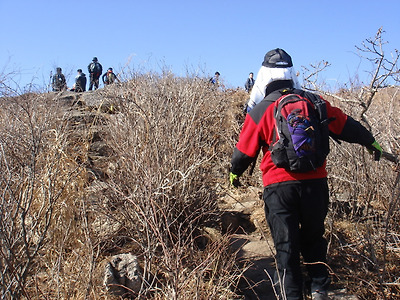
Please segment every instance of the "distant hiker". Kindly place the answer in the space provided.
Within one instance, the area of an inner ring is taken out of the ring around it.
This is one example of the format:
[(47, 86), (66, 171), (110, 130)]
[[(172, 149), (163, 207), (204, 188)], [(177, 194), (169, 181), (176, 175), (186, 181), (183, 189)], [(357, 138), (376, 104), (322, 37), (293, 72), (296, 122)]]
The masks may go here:
[(87, 89), (86, 88), (87, 79), (85, 75), (82, 71), (82, 69), (78, 69), (77, 72), (78, 73), (75, 78), (75, 83), (71, 91), (79, 92), (83, 92)]
[(232, 156), (229, 180), (234, 187), (240, 186), (239, 177), (257, 159), (257, 155), (261, 149), (263, 154), (260, 166), (264, 188), (263, 197), (267, 222), (270, 228), (276, 250), (276, 271), (274, 282), (279, 299), (298, 300), (303, 299), (303, 282), (300, 255), (306, 264), (306, 268), (311, 281), (312, 299), (326, 300), (330, 279), (326, 264), (327, 242), (324, 237), (324, 221), (328, 212), (329, 192), (327, 181), (326, 156), (329, 152), (329, 135), (344, 141), (365, 146), (375, 159), (379, 160), (382, 154), (382, 149), (368, 130), (360, 123), (318, 95), (296, 88), (297, 82), (291, 58), (284, 50), (278, 48), (270, 51), (265, 55), (260, 72), (258, 89), (251, 92), (262, 94), (264, 99), (252, 98), (251, 109), (247, 114), (237, 143)]
[(104, 84), (104, 85), (108, 85), (114, 83), (116, 81), (120, 82), (121, 81), (117, 78), (116, 74), (113, 73), (113, 69), (110, 67), (104, 75), (103, 73), (102, 80)]
[(88, 66), (88, 71), (90, 76), (90, 80), (89, 89), (91, 91), (94, 85), (95, 90), (98, 89), (99, 85), (99, 79), (102, 73), (102, 66), (98, 61), (97, 57), (94, 57), (92, 61)]
[(209, 79), (209, 82), (216, 85), (219, 85), (219, 78), (220, 74), (219, 72), (215, 72), (214, 76)]
[(66, 89), (67, 88), (66, 84), (66, 80), (64, 75), (62, 73), (62, 69), (59, 67), (56, 68), (56, 73), (52, 78), (52, 87), (53, 91), (62, 91)]
[(255, 81), (253, 77), (254, 76), (253, 72), (250, 72), (245, 84), (245, 88), (246, 92), (250, 93), (253, 87)]

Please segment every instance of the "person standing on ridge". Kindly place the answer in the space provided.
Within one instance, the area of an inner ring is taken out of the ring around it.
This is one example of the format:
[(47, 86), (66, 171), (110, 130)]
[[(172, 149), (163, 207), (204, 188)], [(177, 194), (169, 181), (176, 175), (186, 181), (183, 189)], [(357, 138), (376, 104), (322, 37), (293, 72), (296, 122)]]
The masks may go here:
[[(340, 140), (365, 146), (369, 152), (375, 155), (374, 159), (379, 160), (382, 154), (382, 149), (368, 130), (360, 123), (318, 95), (299, 89), (291, 58), (284, 50), (277, 48), (266, 53), (253, 90), (249, 105), (249, 111), (246, 116), (239, 138), (232, 155), (229, 179), (231, 184), (236, 187), (240, 186), (239, 177), (255, 161), (260, 150), (264, 153), (260, 165), (264, 188), (263, 197), (267, 222), (270, 228), (276, 251), (276, 273), (274, 277), (274, 285), (279, 299), (296, 300), (303, 300), (303, 278), (300, 263), (300, 254), (306, 264), (306, 268), (311, 281), (311, 294), (313, 300), (327, 300), (330, 280), (326, 264), (327, 258), (327, 243), (324, 237), (324, 222), (328, 211), (329, 195), (326, 166), (326, 156), (329, 152), (329, 135)], [(291, 133), (290, 140), (286, 139), (284, 127), (280, 127), (275, 114), (281, 111), (284, 100), (287, 105), (303, 105), (304, 110), (293, 109), (287, 117), (286, 132)], [(317, 140), (320, 147), (316, 150), (304, 141), (305, 147), (296, 149), (295, 140), (303, 136), (315, 140), (316, 132), (327, 135)], [(309, 120), (303, 116), (312, 115), (317, 106), (325, 117), (313, 126), (294, 128), (296, 123), (303, 126)], [(297, 161), (305, 158), (308, 163), (308, 170), (280, 164), (280, 160)], [(298, 150), (309, 150), (313, 157), (303, 156)], [(297, 136), (288, 129), (290, 123), (296, 131)], [(319, 157), (318, 164), (313, 165), (310, 160)], [(322, 158), (318, 150), (324, 150)], [(275, 148), (283, 140), (280, 148)], [(298, 99), (295, 103), (288, 100)], [(278, 149), (284, 152), (273, 152)], [(307, 114), (303, 111), (308, 107)]]
[(250, 93), (254, 85), (254, 81), (255, 83), (253, 76), (254, 76), (253, 72), (250, 72), (245, 84), (245, 88), (246, 92)]
[(52, 78), (52, 87), (53, 91), (62, 91), (66, 89), (67, 88), (66, 84), (66, 80), (64, 75), (62, 73), (62, 69), (59, 67), (56, 68), (56, 73)]
[(99, 85), (99, 79), (102, 73), (102, 66), (98, 61), (97, 57), (94, 57), (92, 61), (88, 66), (88, 71), (90, 75), (90, 79), (89, 90), (91, 91), (94, 85), (95, 90), (98, 89)]
[(103, 73), (102, 80), (104, 84), (104, 85), (108, 85), (114, 83), (116, 81), (120, 82), (121, 81), (117, 78), (116, 74), (113, 73), (113, 69), (110, 67), (104, 75)]

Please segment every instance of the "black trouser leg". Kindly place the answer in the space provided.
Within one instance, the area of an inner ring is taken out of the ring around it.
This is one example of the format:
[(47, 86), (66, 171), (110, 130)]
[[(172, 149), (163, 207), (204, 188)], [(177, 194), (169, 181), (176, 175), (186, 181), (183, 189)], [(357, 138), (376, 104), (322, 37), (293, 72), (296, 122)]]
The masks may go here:
[[(326, 179), (312, 180), (299, 182), (283, 183), (265, 188), (264, 193), (265, 208), (267, 220), (270, 227), (276, 249), (277, 271), (276, 279), (279, 279), (288, 300), (295, 300), (302, 299), (303, 282), (300, 265), (300, 254), (302, 254), (306, 263), (319, 262), (326, 262), (326, 242), (323, 237), (324, 229), (324, 221), (326, 216), (328, 204), (328, 190)], [(312, 285), (314, 289), (326, 289), (329, 282), (327, 270), (325, 264), (306, 264), (312, 281)]]
[(88, 90), (91, 91), (93, 87), (94, 81), (93, 74), (90, 74), (90, 81)]
[(329, 193), (326, 181), (314, 184), (306, 184), (303, 186), (302, 207), (302, 214), (300, 222), (301, 226), (301, 253), (306, 264), (307, 269), (311, 282), (311, 292), (318, 290), (327, 291), (330, 281), (326, 263), (327, 242), (323, 236), (325, 230), (324, 227), (324, 222), (328, 211)]

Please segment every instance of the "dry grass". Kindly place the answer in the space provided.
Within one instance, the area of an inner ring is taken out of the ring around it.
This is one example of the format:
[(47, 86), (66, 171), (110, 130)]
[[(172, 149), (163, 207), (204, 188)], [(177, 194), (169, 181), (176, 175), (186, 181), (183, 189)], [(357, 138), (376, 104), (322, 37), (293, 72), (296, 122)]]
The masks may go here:
[(57, 259), (54, 252), (42, 252), (52, 244), (55, 250), (69, 237), (65, 235), (64, 227), (71, 223), (68, 206), (74, 203), (79, 184), (83, 182), (80, 178), (81, 170), (75, 161), (75, 157), (80, 154), (69, 149), (65, 122), (60, 119), (59, 109), (55, 103), (44, 95), (29, 94), (13, 98), (3, 98), (1, 102), (0, 133), (0, 166), (1, 170), (0, 184), (1, 188), (0, 209), (0, 236), (1, 293), (4, 298), (19, 298), (22, 294), (27, 296), (29, 283), (38, 266), (43, 259), (48, 263), (53, 259)]
[[(241, 273), (228, 246), (228, 237), (216, 241), (204, 235), (202, 228), (206, 226), (218, 227), (218, 182), (225, 179), (228, 163), (225, 153), (233, 148), (226, 112), (229, 108), (229, 93), (211, 89), (207, 81), (194, 78), (183, 79), (168, 75), (146, 74), (120, 85), (96, 92), (102, 99), (102, 106), (87, 112), (90, 116), (79, 117), (73, 112), (85, 110), (76, 106), (66, 109), (54, 94), (28, 94), (18, 97), (3, 98), (1, 104), (1, 191), (0, 256), (2, 297), (6, 299), (23, 297), (35, 299), (99, 299), (112, 297), (106, 294), (102, 281), (104, 263), (109, 255), (126, 252), (134, 253), (139, 257), (143, 271), (143, 285), (136, 298), (173, 299), (204, 299), (219, 298), (232, 299)], [(93, 146), (95, 140), (106, 141), (106, 145), (96, 153)]]
[[(329, 156), (330, 179), (332, 208), (329, 220), (329, 231), (331, 263), (336, 273), (335, 283), (345, 285), (363, 299), (397, 299), (400, 294), (400, 242), (399, 238), (400, 226), (399, 191), (400, 191), (398, 166), (384, 159), (378, 163), (373, 161), (370, 154), (362, 146), (332, 143), (332, 150)], [(373, 101), (367, 113), (368, 120), (373, 129), (374, 135), (385, 150), (395, 154), (399, 153), (398, 135), (400, 130), (396, 113), (400, 106), (398, 88), (387, 88), (380, 91)], [(360, 107), (351, 102), (341, 102), (335, 104), (357, 119)], [(347, 99), (352, 99), (351, 94), (347, 94)]]
[[(142, 260), (146, 283), (143, 287), (143, 294), (153, 293), (155, 298), (174, 299), (185, 299), (188, 295), (201, 299), (218, 297), (225, 294), (238, 278), (234, 272), (231, 276), (227, 276), (233, 265), (233, 261), (222, 259), (227, 245), (225, 240), (209, 245), (201, 235), (201, 228), (205, 225), (213, 225), (217, 221), (216, 194), (216, 177), (225, 176), (226, 172), (221, 172), (225, 167), (224, 154), (227, 147), (225, 137), (227, 132), (225, 112), (229, 103), (225, 94), (211, 89), (203, 80), (175, 78), (171, 75), (159, 76), (150, 74), (129, 82), (125, 89), (118, 91), (118, 95), (106, 94), (107, 97), (118, 101), (116, 105), (117, 114), (113, 115), (108, 125), (108, 145), (114, 153), (115, 163), (107, 181), (107, 188), (103, 191), (108, 205), (97, 208), (106, 217), (110, 217), (120, 224), (120, 245), (110, 244), (108, 238), (104, 241), (98, 241), (106, 252), (109, 248), (132, 249)], [(221, 280), (221, 272), (228, 272), (223, 275)], [(212, 252), (204, 251), (204, 247)]]
[[(240, 91), (226, 91), (211, 89), (206, 80), (195, 78), (178, 78), (169, 73), (137, 75), (125, 83), (99, 90), (95, 94), (102, 104), (91, 109), (75, 106), (65, 109), (53, 94), (33, 94), (4, 98), (0, 103), (0, 188), (0, 270), (1, 294), (3, 298), (60, 299), (111, 299), (102, 285), (103, 264), (111, 255), (128, 252), (138, 255), (143, 271), (143, 285), (136, 299), (236, 299), (235, 289), (244, 270), (239, 268), (230, 250), (228, 236), (217, 239), (207, 236), (203, 230), (204, 226), (219, 228), (219, 213), (216, 203), (220, 196), (222, 182), (226, 182), (230, 157), (243, 121), (241, 109), (247, 95)], [(398, 174), (389, 161), (375, 163), (361, 146), (333, 143), (329, 163), (332, 208), (328, 219), (329, 263), (335, 273), (334, 285), (348, 288), (364, 299), (395, 299), (399, 297), (400, 220)], [(386, 151), (398, 152), (398, 135), (400, 130), (396, 113), (399, 105), (398, 88), (383, 90), (374, 100), (367, 114), (375, 135)], [(357, 118), (361, 108), (351, 102), (339, 102), (332, 98), (332, 102)], [(90, 115), (77, 122), (76, 111)], [(350, 100), (352, 91), (348, 91), (345, 98)]]

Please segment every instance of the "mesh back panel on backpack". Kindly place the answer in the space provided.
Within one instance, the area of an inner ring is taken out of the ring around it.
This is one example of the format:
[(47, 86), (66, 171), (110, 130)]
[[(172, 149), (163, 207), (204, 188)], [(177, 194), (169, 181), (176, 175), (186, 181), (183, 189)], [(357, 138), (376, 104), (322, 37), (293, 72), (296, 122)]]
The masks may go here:
[(276, 140), (270, 148), (272, 160), (277, 167), (280, 167), (292, 172), (308, 172), (322, 166), (329, 152), (329, 132), (325, 101), (319, 97), (310, 93), (305, 93), (304, 97), (297, 94), (290, 94), (280, 97), (275, 103)]

